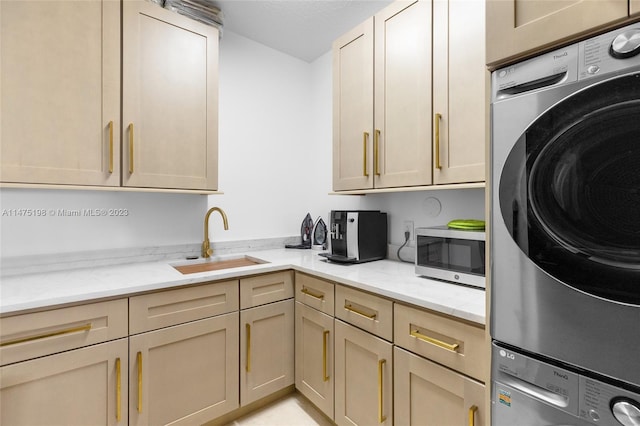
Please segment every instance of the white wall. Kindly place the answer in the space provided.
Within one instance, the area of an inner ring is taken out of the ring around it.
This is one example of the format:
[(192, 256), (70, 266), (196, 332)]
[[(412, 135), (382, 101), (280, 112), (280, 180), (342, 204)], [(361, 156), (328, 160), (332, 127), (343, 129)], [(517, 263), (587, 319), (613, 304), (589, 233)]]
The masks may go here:
[[(211, 241), (229, 241), (298, 235), (301, 221), (308, 211), (315, 218), (321, 215), (327, 221), (331, 209), (382, 209), (390, 214), (390, 242), (402, 243), (402, 220), (413, 220), (417, 227), (443, 223), (454, 217), (484, 217), (483, 190), (421, 192), (359, 196), (331, 196), (332, 108), (332, 55), (328, 52), (310, 65), (226, 30), (220, 47), (219, 159), (219, 185), (224, 194), (206, 197), (197, 195), (84, 191), (0, 189), (0, 210), (19, 209), (71, 210), (95, 208), (120, 208), (129, 211), (126, 217), (20, 217), (4, 215), (0, 217), (0, 256), (4, 257), (193, 243), (201, 242), (204, 213), (209, 206), (220, 206), (228, 213), (230, 230), (224, 232), (219, 216), (211, 218)], [(435, 218), (425, 214), (422, 204), (427, 197), (438, 197), (442, 204), (442, 212)]]

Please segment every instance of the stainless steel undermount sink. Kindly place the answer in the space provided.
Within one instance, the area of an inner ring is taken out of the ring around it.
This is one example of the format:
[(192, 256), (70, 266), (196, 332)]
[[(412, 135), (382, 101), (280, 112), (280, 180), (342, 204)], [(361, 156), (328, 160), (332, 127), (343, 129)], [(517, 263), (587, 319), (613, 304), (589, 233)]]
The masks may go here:
[(238, 256), (232, 256), (214, 257), (207, 259), (202, 259), (202, 258), (188, 262), (182, 262), (179, 264), (170, 265), (183, 274), (189, 274), (212, 271), (222, 270), (247, 266), (269, 263), (269, 262), (260, 259), (245, 255), (240, 255)]

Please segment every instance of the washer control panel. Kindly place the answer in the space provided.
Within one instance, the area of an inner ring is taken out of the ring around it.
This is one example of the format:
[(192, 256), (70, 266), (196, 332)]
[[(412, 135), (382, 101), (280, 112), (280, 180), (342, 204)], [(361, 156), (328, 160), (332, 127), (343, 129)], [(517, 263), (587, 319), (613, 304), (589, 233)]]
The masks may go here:
[(637, 65), (640, 69), (640, 28), (640, 22), (626, 27), (624, 27), (578, 43), (578, 80), (581, 80), (629, 68)]

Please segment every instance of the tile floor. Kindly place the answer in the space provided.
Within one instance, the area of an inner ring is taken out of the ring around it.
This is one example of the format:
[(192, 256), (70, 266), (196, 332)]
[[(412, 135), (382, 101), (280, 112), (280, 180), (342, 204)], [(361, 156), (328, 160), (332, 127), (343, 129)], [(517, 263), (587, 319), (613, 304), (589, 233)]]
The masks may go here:
[(311, 403), (298, 393), (294, 392), (270, 404), (259, 410), (241, 417), (230, 423), (226, 426), (333, 426), (332, 422), (321, 414)]

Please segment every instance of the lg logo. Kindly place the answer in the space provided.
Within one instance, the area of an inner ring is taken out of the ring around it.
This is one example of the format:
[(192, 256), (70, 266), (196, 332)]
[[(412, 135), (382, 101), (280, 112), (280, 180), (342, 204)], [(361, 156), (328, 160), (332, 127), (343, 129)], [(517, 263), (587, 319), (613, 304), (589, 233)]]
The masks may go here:
[(515, 354), (511, 353), (508, 352), (504, 350), (500, 350), (499, 353), (501, 357), (505, 357), (512, 360), (515, 360)]

